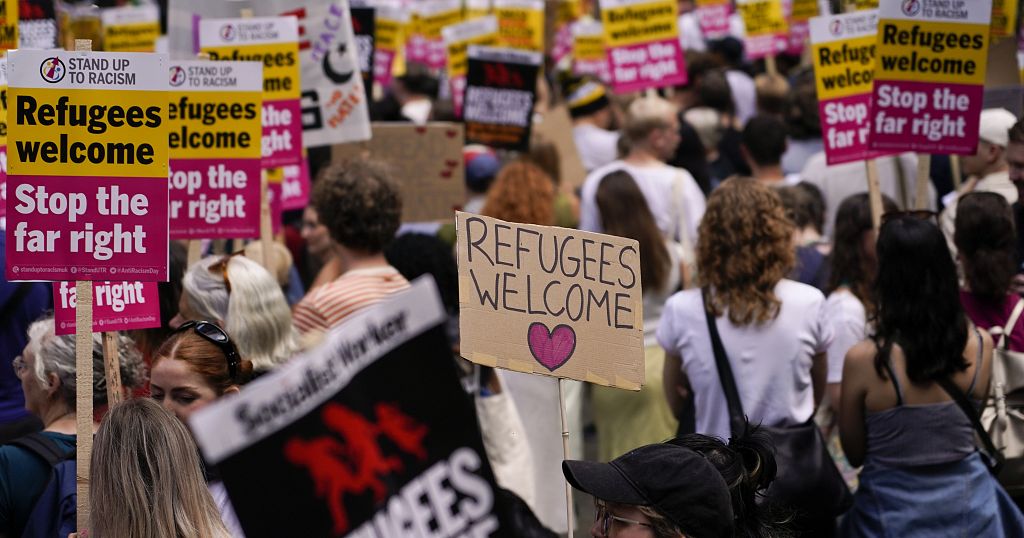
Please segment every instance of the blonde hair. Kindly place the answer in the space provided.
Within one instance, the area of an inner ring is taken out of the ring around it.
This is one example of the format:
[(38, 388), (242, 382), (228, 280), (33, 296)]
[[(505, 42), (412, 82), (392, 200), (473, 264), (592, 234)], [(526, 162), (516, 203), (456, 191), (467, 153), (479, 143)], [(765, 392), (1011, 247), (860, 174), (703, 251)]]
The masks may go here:
[(713, 150), (717, 148), (723, 136), (725, 131), (722, 125), (721, 116), (719, 112), (709, 107), (695, 107), (687, 110), (684, 114), (685, 121), (691, 125), (697, 133), (698, 137), (706, 150)]
[(652, 507), (642, 505), (637, 508), (648, 519), (652, 532), (656, 538), (683, 538), (685, 535), (679, 527)]
[(186, 273), (183, 280), (183, 293), (187, 302), (201, 319), (220, 321), (235, 343), (242, 358), (251, 360), (256, 371), (266, 371), (289, 360), (298, 350), (298, 340), (287, 301), (276, 279), (258, 263), (243, 256), (233, 256), (227, 261), (226, 272), (231, 291), (227, 289), (222, 272), (215, 267), (224, 259), (219, 256), (210, 256), (193, 265)]
[(671, 118), (677, 114), (677, 109), (675, 105), (663, 98), (656, 96), (644, 96), (636, 99), (629, 105), (625, 122), (622, 131), (622, 136), (628, 144), (643, 143), (654, 130), (668, 128), (671, 124)]
[(90, 524), (91, 535), (101, 538), (169, 538), (185, 537), (208, 538), (226, 538), (230, 537), (204, 480), (196, 447), (192, 438), (183, 424), (153, 400), (141, 398), (122, 402), (112, 407), (103, 420), (95, 437), (90, 470), (90, 494), (92, 501)]

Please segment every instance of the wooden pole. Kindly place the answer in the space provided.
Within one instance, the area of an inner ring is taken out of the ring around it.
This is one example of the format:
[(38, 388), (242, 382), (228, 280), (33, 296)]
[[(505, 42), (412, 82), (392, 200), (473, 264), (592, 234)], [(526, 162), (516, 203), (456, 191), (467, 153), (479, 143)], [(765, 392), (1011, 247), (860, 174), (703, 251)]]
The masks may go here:
[(931, 155), (922, 153), (918, 155), (917, 178), (916, 182), (915, 209), (927, 209), (929, 205), (928, 194), (928, 187), (930, 179), (930, 171)]
[(196, 239), (188, 240), (188, 248), (187, 267), (189, 267), (201, 260), (202, 254), (202, 240)]
[(958, 193), (963, 181), (960, 155), (950, 155), (950, 161), (951, 173), (954, 189)]
[(777, 67), (776, 58), (774, 54), (770, 54), (765, 57), (765, 63), (766, 73), (773, 78), (778, 75), (778, 71)]
[(118, 337), (116, 332), (103, 332), (102, 338), (107, 396), (107, 402), (110, 407), (124, 400), (124, 394), (121, 380), (120, 371)]
[[(563, 459), (570, 459), (569, 438), (569, 432), (566, 411), (565, 392), (564, 387), (565, 379), (559, 378), (558, 383), (559, 407), (562, 433)], [(572, 487), (566, 480), (565, 487), (567, 508), (566, 509), (568, 537), (573, 538), (574, 532)]]
[(870, 159), (865, 162), (867, 171), (868, 189), (871, 214), (873, 227), (877, 232), (880, 228), (882, 215), (884, 210), (880, 188), (879, 173), (876, 159)]

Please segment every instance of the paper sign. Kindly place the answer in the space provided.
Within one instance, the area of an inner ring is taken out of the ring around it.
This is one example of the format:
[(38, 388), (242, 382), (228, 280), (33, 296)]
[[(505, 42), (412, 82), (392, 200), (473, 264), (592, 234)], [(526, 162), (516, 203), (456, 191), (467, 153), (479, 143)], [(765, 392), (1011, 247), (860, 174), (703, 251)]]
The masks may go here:
[(351, 7), (350, 12), (353, 28), (354, 39), (357, 46), (357, 55), (360, 71), (362, 75), (365, 87), (372, 87), (375, 68), (376, 10), (372, 7)]
[(788, 27), (781, 0), (737, 0), (736, 5), (742, 17), (745, 27), (745, 54), (751, 60), (777, 54), (785, 50), (787, 42)]
[(564, 58), (572, 53), (573, 47), (573, 37), (572, 26), (580, 17), (582, 13), (582, 6), (580, 0), (559, 0), (556, 7), (554, 44), (552, 48), (552, 56), (555, 64), (560, 63)]
[(991, 21), (990, 25), (991, 31), (991, 38), (995, 39), (1015, 36), (1015, 28), (1018, 15), (1019, 5), (1019, 0), (993, 0)]
[(442, 33), (443, 28), (462, 22), (462, 9), (460, 0), (431, 0), (422, 4), (420, 8), (419, 30), (424, 42), (424, 46), (426, 50), (425, 63), (428, 68), (435, 69), (444, 69), (446, 65), (446, 48)]
[(155, 52), (156, 42), (160, 35), (159, 7), (153, 3), (147, 5), (116, 7), (101, 10), (101, 21), (103, 29), (103, 50), (111, 52)]
[(207, 461), (216, 464), (246, 536), (429, 536), (441, 538), (511, 536), (496, 512), (496, 487), (484, 448), (472, 402), (461, 386), (443, 330), (446, 315), (432, 279), (424, 278), (376, 306), (361, 311), (330, 333), (324, 345), (291, 361), (249, 385), (243, 394), (217, 401), (194, 414), (190, 425)]
[(465, 200), (464, 173), (462, 153), (463, 141), (463, 129), (461, 124), (451, 123), (429, 123), (423, 126), (395, 123), (373, 123), (373, 139), (365, 143), (340, 145), (332, 147), (332, 161), (337, 162), (349, 159), (369, 158), (386, 164), (399, 187), (403, 205), (402, 222), (416, 222), (449, 220)]
[(877, 152), (871, 152), (868, 148), (870, 106), (875, 59), (878, 12), (874, 10), (832, 16), (811, 18), (810, 28), (822, 134), (827, 163), (832, 165), (878, 157)]
[(200, 21), (199, 32), (200, 47), (215, 61), (258, 61), (263, 63), (262, 146), (263, 168), (272, 168), (300, 163), (302, 147), (300, 96), (298, 33), (297, 20), (293, 17), (264, 17), (241, 19), (204, 19)]
[(256, 62), (230, 62), (193, 61), (172, 63), (169, 71), (170, 101), (168, 120), (170, 128), (170, 231), (172, 239), (253, 238), (260, 234), (261, 105), (263, 82), (263, 64)]
[(732, 6), (730, 0), (697, 0), (696, 4), (695, 13), (699, 26), (703, 35), (706, 40), (716, 40), (728, 36), (730, 31), (729, 18), (732, 12)]
[(145, 281), (162, 281), (167, 279), (168, 237), (167, 233), (168, 205), (167, 56), (138, 53), (95, 53), (19, 50), (9, 52), (8, 66), (10, 107), (7, 201), (8, 230), (6, 275), (8, 280), (105, 280), (113, 276)]
[(504, 47), (539, 52), (544, 52), (544, 0), (494, 0), (494, 12), (497, 17), (499, 25), (499, 42)]
[(18, 0), (0, 0), (0, 49), (14, 49), (18, 48), (19, 41), (18, 34), (19, 4)]
[(18, 36), (19, 48), (30, 49), (50, 49), (57, 48), (57, 27), (54, 0), (22, 0), (18, 3), (19, 7), (18, 20)]
[(872, 101), (870, 147), (877, 150), (917, 152), (939, 154), (972, 154), (976, 153), (986, 73), (991, 0), (951, 0), (940, 7), (923, 0), (905, 0), (901, 2), (884, 2), (880, 8), (877, 38), (877, 56)]
[(390, 85), (394, 61), (402, 42), (402, 30), (409, 22), (408, 12), (396, 7), (385, 4), (377, 8), (375, 23), (375, 31), (376, 43), (374, 69), (374, 81), (386, 89)]
[(8, 95), (7, 78), (7, 57), (5, 52), (0, 58), (0, 230), (6, 230), (6, 209), (7, 187), (7, 99)]
[(531, 124), (536, 95), (536, 81), (541, 60), (540, 53), (475, 46), (470, 46), (469, 51), (469, 64), (465, 99), (464, 118), (466, 125), (466, 142), (483, 144), (490, 147), (525, 151), (529, 145)]
[(459, 276), (461, 355), (478, 364), (629, 389), (638, 391), (644, 382), (643, 325), (639, 246), (635, 240), (561, 228), (510, 223), (487, 217), (460, 212), (457, 216), (457, 253)]
[(609, 71), (609, 62), (605, 45), (603, 25), (597, 21), (580, 21), (573, 25), (574, 40), (573, 59), (572, 69), (575, 76), (593, 76), (607, 84), (611, 82), (611, 75)]
[[(158, 283), (154, 282), (120, 281), (93, 282), (93, 301), (92, 305), (93, 332), (121, 331), (161, 327), (161, 318)], [(59, 336), (76, 334), (76, 320), (77, 292), (75, 282), (62, 281), (53, 283), (53, 295), (55, 334)]]
[(447, 49), (448, 68), (447, 73), (455, 109), (457, 116), (461, 116), (468, 68), (468, 46), (475, 45), (495, 46), (498, 41), (498, 22), (495, 16), (484, 16), (444, 28), (442, 32)]
[(608, 51), (609, 70), (614, 91), (620, 93), (685, 84), (687, 77), (683, 52), (679, 41), (677, 3), (673, 0), (601, 0), (601, 11), (606, 44)]

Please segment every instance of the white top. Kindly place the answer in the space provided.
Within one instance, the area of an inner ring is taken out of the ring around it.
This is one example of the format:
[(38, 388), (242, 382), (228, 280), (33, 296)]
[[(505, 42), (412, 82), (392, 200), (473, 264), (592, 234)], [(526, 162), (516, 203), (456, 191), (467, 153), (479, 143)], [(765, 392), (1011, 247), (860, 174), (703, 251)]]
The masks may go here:
[(736, 116), (741, 125), (745, 125), (747, 121), (755, 115), (757, 111), (756, 106), (756, 88), (753, 78), (741, 70), (731, 69), (726, 72), (726, 77), (732, 94), (732, 98), (734, 103)]
[(696, 245), (697, 229), (706, 207), (706, 201), (703, 193), (688, 171), (663, 164), (641, 167), (630, 165), (622, 161), (616, 161), (595, 170), (588, 175), (582, 188), (580, 230), (602, 233), (601, 217), (595, 201), (596, 192), (602, 178), (615, 170), (625, 170), (634, 178), (645, 198), (659, 228), (665, 237), (682, 243), (689, 242), (691, 248)]
[[(864, 161), (858, 161), (831, 166), (827, 166), (824, 152), (819, 152), (809, 159), (801, 174), (802, 179), (820, 188), (825, 198), (826, 205), (825, 226), (825, 236), (831, 237), (838, 208), (845, 199), (851, 195), (867, 192), (867, 173)], [(916, 154), (907, 152), (900, 155), (878, 158), (877, 163), (881, 192), (891, 198), (902, 208), (913, 207), (916, 190), (917, 158)], [(934, 187), (930, 181), (927, 208), (934, 210), (936, 206), (936, 196)]]
[[(762, 423), (767, 426), (794, 425), (805, 422), (811, 417), (815, 407), (811, 374), (812, 358), (817, 354), (825, 352), (832, 341), (832, 328), (825, 315), (825, 299), (821, 292), (810, 286), (784, 279), (777, 284), (774, 291), (781, 302), (779, 317), (765, 324), (737, 327), (724, 316), (718, 319), (717, 326), (735, 378), (743, 410), (752, 423)], [(657, 334), (658, 341), (668, 353), (682, 357), (682, 367), (694, 392), (696, 411), (696, 432), (727, 439), (731, 437), (727, 402), (720, 383), (706, 321), (700, 289), (678, 292), (667, 302)]]
[(581, 123), (573, 127), (573, 138), (584, 169), (588, 172), (606, 165), (614, 161), (618, 157), (617, 146), (619, 138), (619, 133), (606, 130), (591, 124)]
[(828, 349), (828, 372), (827, 381), (830, 385), (840, 383), (842, 379), (842, 370), (847, 352), (859, 342), (868, 338), (868, 330), (866, 310), (862, 302), (847, 288), (839, 288), (827, 297), (825, 308), (826, 317), (832, 324), (834, 338)]

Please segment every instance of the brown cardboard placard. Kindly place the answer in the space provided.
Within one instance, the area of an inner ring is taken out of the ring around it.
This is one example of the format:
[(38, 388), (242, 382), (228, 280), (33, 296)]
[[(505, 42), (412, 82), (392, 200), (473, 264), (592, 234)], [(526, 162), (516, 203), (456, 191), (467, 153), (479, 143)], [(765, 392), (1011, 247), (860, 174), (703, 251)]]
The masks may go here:
[(566, 106), (560, 105), (547, 111), (543, 116), (541, 121), (535, 122), (533, 126), (533, 137), (542, 139), (551, 142), (557, 148), (559, 155), (561, 178), (560, 188), (564, 192), (570, 193), (583, 184), (587, 174), (579, 155), (573, 136), (573, 125)]
[(397, 123), (372, 123), (373, 138), (366, 142), (332, 146), (332, 161), (337, 162), (349, 159), (368, 158), (385, 163), (390, 169), (399, 187), (403, 201), (402, 222), (437, 221), (451, 219), (454, 212), (465, 202), (464, 168), (462, 155), (463, 141), (463, 126), (456, 123), (434, 122), (421, 126)]
[(643, 321), (639, 246), (635, 240), (562, 228), (511, 223), (487, 217), (460, 212), (456, 216), (459, 277), (461, 353), (468, 360), (483, 365), (639, 391), (644, 382)]

